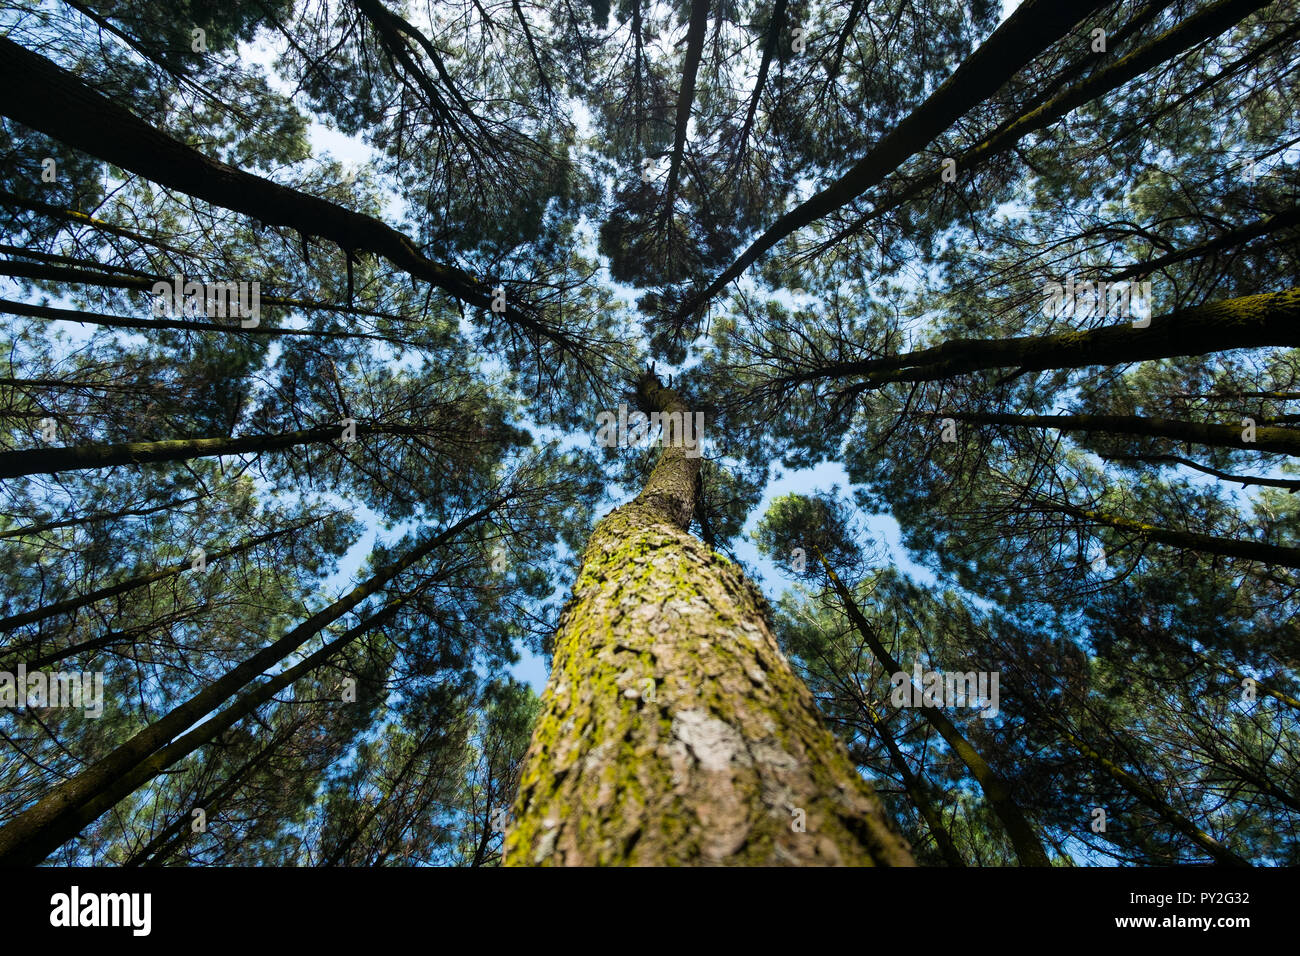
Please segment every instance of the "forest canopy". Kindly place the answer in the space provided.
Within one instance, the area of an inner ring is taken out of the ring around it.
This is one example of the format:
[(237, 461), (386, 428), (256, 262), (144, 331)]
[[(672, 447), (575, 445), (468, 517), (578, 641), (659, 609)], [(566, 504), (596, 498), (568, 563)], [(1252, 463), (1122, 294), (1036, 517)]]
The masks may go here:
[(1300, 865), (1300, 265), (1300, 8), (1294, 0), (763, 0), (172, 0), (0, 0), (0, 863), (109, 865), (478, 866), (502, 864)]

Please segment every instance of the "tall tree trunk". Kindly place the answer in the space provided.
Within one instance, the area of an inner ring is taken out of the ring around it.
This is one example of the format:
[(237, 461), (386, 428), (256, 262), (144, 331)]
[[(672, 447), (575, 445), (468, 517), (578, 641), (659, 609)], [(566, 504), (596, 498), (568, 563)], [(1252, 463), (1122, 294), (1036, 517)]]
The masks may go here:
[[(143, 575), (134, 577), (103, 588), (14, 615), (0, 619), (0, 632), (7, 631), (61, 614), (68, 613), (97, 602), (161, 581), (179, 576), (193, 567), (192, 560), (186, 560), (176, 565)], [(298, 531), (322, 520), (322, 516), (316, 515), (311, 518), (262, 535), (253, 537), (229, 548), (219, 550), (205, 556), (205, 561), (215, 561), (250, 550), (258, 545)]]
[[(341, 440), (343, 433), (341, 425), (327, 425), (281, 433), (221, 437), (132, 442), (109, 445), (98, 444), (30, 449), (0, 452), (0, 479), (40, 474), (104, 468), (122, 465), (163, 462), (266, 452), (307, 444)], [(356, 435), (392, 435), (423, 436), (431, 433), (430, 427), (422, 425), (383, 425), (356, 423)]]
[[(10, 656), (9, 662), (0, 663), (0, 670), (14, 672), (18, 661), (24, 657), (27, 670), (32, 671), (45, 668), (52, 664), (96, 650), (110, 648), (125, 644), (134, 644), (140, 637), (179, 622), (186, 621), (206, 612), (206, 605), (201, 604), (187, 606), (182, 610), (121, 631), (108, 631), (88, 640), (47, 651), (36, 656), (30, 656), (33, 649), (41, 647), (44, 642), (40, 635), (19, 645), (4, 648)], [(122, 657), (127, 657), (115, 649), (109, 652)]]
[(1102, 433), (1116, 435), (1164, 438), (1189, 444), (1269, 452), (1300, 456), (1300, 430), (1295, 429), (1261, 425), (1255, 429), (1255, 441), (1248, 442), (1243, 439), (1243, 428), (1238, 425), (1227, 425), (1124, 415), (1094, 414), (1028, 415), (993, 413), (954, 413), (932, 413), (934, 418), (949, 417), (960, 422), (987, 425)]
[[(468, 304), (490, 309), (494, 298), (490, 286), (460, 269), (427, 258), (411, 239), (380, 220), (219, 162), (158, 130), (51, 61), (0, 36), (0, 114), (158, 184), (269, 224), (334, 241), (348, 253), (367, 252), (384, 258), (413, 277), (427, 282)], [(576, 342), (532, 312), (509, 303), (501, 317), (533, 336), (551, 341), (567, 351), (581, 352)]]
[(1185, 644), (1171, 641), (1181, 652), (1189, 653), (1206, 666), (1231, 678), (1240, 686), (1248, 679), (1254, 681), (1254, 687), (1258, 692), (1275, 699), (1300, 712), (1300, 700), (1282, 691), (1267, 686), (1253, 678), (1249, 678), (1239, 670), (1217, 659), (1211, 657)]
[[(524, 767), (504, 854), (507, 865), (912, 864), (909, 849), (891, 828), (875, 796), (819, 717), (811, 695), (786, 661), (771, 632), (765, 600), (734, 565), (688, 534), (700, 460), (667, 446), (639, 497), (603, 518), (588, 543), (573, 594), (558, 627), (553, 665)], [(648, 374), (637, 383), (640, 408), (689, 414), (680, 398)]]
[(1300, 226), (1300, 207), (1293, 207), (1271, 215), (1267, 215), (1246, 225), (1223, 232), (1214, 238), (1203, 243), (1174, 251), (1147, 261), (1134, 263), (1110, 275), (1108, 281), (1115, 282), (1148, 276), (1173, 264), (1191, 259), (1204, 258), (1221, 251), (1243, 245), (1256, 238)]
[(932, 799), (932, 786), (921, 774), (912, 770), (906, 758), (883, 720), (869, 702), (862, 698), (859, 703), (869, 720), (872, 727), (888, 753), (891, 763), (902, 782), (908, 797), (925, 823), (935, 841), (938, 851), (949, 866), (964, 867), (966, 863), (954, 843), (951, 836), (943, 822), (940, 811)]
[(325, 339), (357, 339), (381, 341), (396, 344), (405, 344), (403, 339), (373, 333), (310, 329), (292, 329), (259, 325), (245, 328), (234, 319), (234, 324), (180, 319), (152, 318), (144, 319), (78, 310), (63, 309), (0, 299), (0, 313), (107, 327), (153, 330), (164, 329), (187, 331), (209, 331), (232, 335), (247, 334), (257, 336), (302, 336)]
[[(388, 799), (378, 799), (363, 813), (357, 812), (354, 824), (346, 835), (340, 838), (336, 846), (325, 855), (318, 865), (325, 867), (342, 866), (352, 848), (384, 807)], [(414, 746), (398, 772), (397, 780), (403, 783), (419, 761), (428, 755), (423, 752), (423, 740), (420, 745)], [(430, 736), (426, 733), (424, 740), (428, 740)], [(391, 800), (392, 793), (388, 795)]]
[[(92, 268), (74, 268), (68, 266), (10, 260), (0, 261), (0, 276), (5, 276), (54, 283), (60, 282), (106, 288), (115, 288), (151, 293), (154, 285), (161, 281), (173, 282), (174, 276), (160, 277), (151, 275), (118, 273), (114, 274), (102, 271), (111, 268), (102, 263), (85, 260), (71, 260)], [(413, 318), (354, 305), (273, 295), (264, 292), (259, 295), (261, 306), (280, 306), (290, 309), (319, 310), (359, 316), (382, 318), (400, 322)], [(50, 311), (16, 311), (13, 305), (25, 309), (32, 309), (29, 304), (7, 302), (5, 311), (22, 315), (50, 315)], [(245, 329), (239, 326), (231, 326), (231, 331), (254, 332), (254, 328)], [(69, 317), (66, 321), (84, 321)], [(153, 321), (150, 325), (157, 326), (159, 322)], [(31, 256), (30, 249), (23, 253)], [(288, 330), (280, 330), (279, 335)]]
[(1025, 0), (978, 49), (971, 53), (925, 102), (904, 119), (843, 176), (784, 215), (750, 245), (720, 276), (683, 306), (679, 319), (700, 310), (716, 295), (781, 240), (848, 203), (882, 181), (914, 154), (930, 146), (944, 131), (1011, 80), (1020, 69), (1069, 32), (1080, 20), (1104, 5), (1100, 0)]
[(1269, 487), (1285, 489), (1292, 493), (1300, 490), (1300, 479), (1273, 478), (1249, 475), (1238, 475), (1222, 471), (1181, 456), (1169, 455), (1107, 455), (1100, 455), (1105, 462), (1140, 462), (1153, 465), (1182, 465), (1231, 483), (1238, 483), (1244, 486), (1252, 486)]
[(1077, 751), (1098, 767), (1118, 785), (1158, 815), (1171, 826), (1207, 853), (1219, 864), (1229, 866), (1251, 866), (1248, 862), (1235, 854), (1180, 813), (1143, 784), (1139, 779), (1076, 736), (1060, 722), (1043, 714), (1045, 720), (1057, 728), (1058, 732), (1075, 747)]
[(666, 187), (663, 214), (665, 222), (671, 223), (689, 123), (692, 111), (698, 70), (702, 57), (708, 24), (709, 0), (692, 0), (691, 11), (686, 39), (687, 48), (683, 64), (675, 120), (674, 141)]
[(1244, 348), (1300, 346), (1300, 287), (1279, 292), (1245, 296), (1184, 309), (1153, 318), (1148, 327), (1134, 327), (1130, 321), (1086, 331), (994, 339), (952, 339), (940, 345), (895, 356), (821, 364), (780, 378), (778, 382), (791, 385), (813, 380), (866, 377), (853, 391), (877, 388), (889, 382), (935, 381), (982, 370), (1013, 368), (1020, 372), (1116, 365), (1174, 357), (1206, 354)]
[[(920, 707), (921, 714), (948, 744), (970, 771), (1004, 828), (1022, 865), (1050, 866), (1050, 861), (1036, 833), (1012, 797), (1010, 787), (940, 709), (933, 707)], [(884, 646), (876, 630), (862, 613), (852, 595), (818, 549), (818, 556), (852, 623), (882, 666), (891, 674), (905, 671)]]
[[(381, 568), (372, 577), (244, 661), (75, 776), (66, 780), (0, 829), (0, 866), (35, 865), (130, 793), (241, 720), (272, 697), (395, 612), (405, 598), (395, 601), (268, 681), (255, 685), (258, 677), (288, 657), (323, 630), (381, 590), (396, 577), (457, 536), (463, 530), (487, 518), (510, 498), (502, 497), (435, 534), (399, 560)], [(229, 707), (197, 726), (193, 726), (236, 695)]]
[(745, 118), (738, 136), (736, 150), (730, 166), (738, 169), (744, 160), (746, 144), (752, 131), (758, 107), (773, 57), (779, 41), (780, 33), (785, 24), (788, 0), (775, 0), (764, 43), (763, 51), (754, 88), (749, 100)]
[[(959, 171), (968, 172), (984, 165), (992, 157), (1010, 149), (1031, 133), (1044, 129), (1085, 104), (1102, 98), (1209, 38), (1219, 35), (1274, 0), (1221, 0), (1185, 18), (1150, 42), (1049, 99), (1043, 100), (1003, 123), (975, 146), (954, 157)], [(855, 229), (875, 220), (935, 187), (939, 179), (931, 174), (911, 179), (853, 223)], [(1157, 267), (1153, 264), (1134, 274), (1147, 275)], [(1118, 44), (1119, 35), (1111, 39)]]
[(1236, 558), (1292, 568), (1300, 568), (1300, 548), (1269, 544), (1261, 541), (1220, 537), (1206, 534), (1159, 527), (1145, 522), (1039, 498), (1039, 505), (1046, 510), (1070, 515), (1123, 532), (1132, 534), (1140, 541), (1150, 540), (1185, 550)]
[(247, 779), (293, 736), (307, 722), (306, 718), (300, 718), (278, 733), (267, 746), (262, 748), (214, 788), (198, 793), (183, 802), (185, 808), (167, 825), (149, 841), (131, 854), (121, 865), (126, 867), (163, 865), (191, 835), (190, 827), (192, 819), (189, 809), (200, 808), (211, 818), (228, 798), (239, 790)]

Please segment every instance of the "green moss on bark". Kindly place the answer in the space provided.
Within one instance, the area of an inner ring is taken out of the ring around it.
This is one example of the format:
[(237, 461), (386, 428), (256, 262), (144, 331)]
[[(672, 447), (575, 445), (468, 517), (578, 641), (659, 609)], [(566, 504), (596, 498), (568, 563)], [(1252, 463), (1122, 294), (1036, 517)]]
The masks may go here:
[(906, 845), (889, 828), (873, 794), (821, 721), (810, 695), (779, 650), (769, 626), (766, 603), (734, 564), (720, 557), (641, 499), (606, 516), (591, 537), (572, 599), (557, 631), (555, 660), (520, 785), (514, 827), (506, 837), (506, 862), (519, 865), (910, 864)]

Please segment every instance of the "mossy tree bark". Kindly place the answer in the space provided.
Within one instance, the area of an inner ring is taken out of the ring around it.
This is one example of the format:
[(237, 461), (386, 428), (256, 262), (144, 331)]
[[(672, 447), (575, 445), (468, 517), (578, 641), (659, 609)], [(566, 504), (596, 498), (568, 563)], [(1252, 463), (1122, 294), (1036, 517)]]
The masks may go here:
[[(877, 799), (822, 722), (810, 694), (778, 648), (769, 624), (766, 602), (736, 566), (688, 534), (700, 461), (668, 443), (640, 496), (602, 519), (588, 544), (574, 592), (557, 629), (554, 663), (524, 767), (504, 854), (507, 865), (826, 865), (912, 865), (907, 845), (890, 827)], [(645, 411), (688, 412), (680, 398), (648, 374), (637, 385), (639, 404)]]

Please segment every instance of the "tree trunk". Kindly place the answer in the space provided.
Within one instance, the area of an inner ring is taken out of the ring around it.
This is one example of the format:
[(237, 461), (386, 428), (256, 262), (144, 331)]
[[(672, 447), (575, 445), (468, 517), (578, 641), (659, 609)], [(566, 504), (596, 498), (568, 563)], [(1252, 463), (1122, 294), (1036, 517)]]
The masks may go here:
[(891, 764), (899, 775), (909, 799), (926, 825), (935, 841), (938, 851), (949, 866), (962, 867), (966, 865), (942, 819), (941, 813), (931, 797), (932, 786), (924, 777), (911, 769), (906, 758), (885, 723), (866, 699), (861, 699), (860, 706), (866, 714), (873, 729), (887, 751)]
[[(427, 258), (412, 240), (380, 220), (246, 172), (213, 159), (162, 132), (85, 84), (77, 76), (6, 38), (0, 36), (0, 113), (30, 128), (168, 188), (251, 217), (258, 221), (330, 240), (349, 253), (367, 252), (384, 258), (413, 277), (429, 283), (468, 304), (488, 309), (493, 303), (491, 287), (460, 269)], [(528, 311), (509, 303), (501, 317), (529, 334), (551, 341), (569, 351), (580, 351), (573, 340)]]
[[(342, 439), (344, 429), (339, 425), (328, 425), (288, 432), (228, 437), (196, 438), (42, 448), (0, 452), (0, 479), (41, 474), (104, 468), (122, 465), (163, 462), (267, 452), (312, 443), (323, 443)], [(394, 435), (421, 436), (430, 434), (430, 427), (421, 425), (380, 425), (356, 423), (355, 435)]]
[(1046, 510), (1070, 515), (1134, 535), (1139, 541), (1151, 540), (1180, 549), (1259, 562), (1265, 564), (1300, 569), (1300, 548), (1273, 545), (1260, 541), (1226, 538), (1200, 533), (1163, 528), (1140, 521), (1043, 499), (1039, 499), (1041, 506)]
[(930, 413), (933, 418), (950, 417), (956, 421), (974, 424), (1099, 433), (1114, 435), (1162, 438), (1184, 443), (1300, 456), (1300, 430), (1262, 425), (1255, 428), (1255, 440), (1250, 442), (1243, 440), (1243, 426), (1121, 415), (1095, 414), (1029, 415), (994, 413)]
[[(0, 664), (0, 670), (13, 672), (19, 659), (26, 657), (26, 667), (29, 672), (96, 650), (116, 647), (125, 644), (133, 644), (142, 636), (179, 622), (190, 620), (208, 610), (204, 604), (189, 605), (180, 611), (155, 618), (144, 624), (118, 631), (108, 631), (88, 640), (50, 650), (34, 657), (30, 656), (33, 649), (41, 647), (44, 642), (39, 634), (35, 638), (20, 645), (4, 648), (10, 656), (9, 662)], [(125, 659), (133, 659), (115, 649), (109, 652)]]
[(258, 325), (254, 327), (245, 327), (235, 324), (179, 319), (154, 318), (142, 319), (108, 314), (35, 305), (0, 299), (0, 313), (108, 327), (153, 330), (164, 329), (186, 331), (208, 331), (226, 334), (243, 334), (281, 337), (302, 336), (324, 339), (354, 339), (373, 340), (403, 345), (401, 339), (372, 333), (306, 329), (291, 329)]
[[(1009, 150), (1031, 133), (1045, 129), (1081, 106), (1101, 99), (1207, 39), (1220, 35), (1257, 10), (1268, 5), (1273, 0), (1222, 0), (1182, 20), (1153, 40), (1056, 95), (1029, 107), (1022, 113), (1004, 122), (975, 146), (956, 156), (957, 169), (968, 172), (984, 165), (994, 156)], [(925, 175), (911, 180), (855, 222), (855, 229), (877, 219), (936, 186), (937, 176)], [(1159, 266), (1153, 264), (1136, 266), (1135, 275), (1148, 275)], [(1167, 257), (1165, 264), (1181, 260)], [(1117, 34), (1111, 41), (1117, 45), (1120, 39)]]
[(689, 123), (692, 111), (698, 70), (702, 57), (708, 24), (709, 0), (692, 0), (690, 17), (686, 39), (687, 48), (683, 64), (675, 119), (674, 142), (665, 192), (664, 209), (664, 219), (666, 223), (671, 223)]
[(1238, 867), (1252, 865), (1229, 850), (1211, 836), (1203, 831), (1144, 785), (1134, 776), (1074, 735), (1060, 722), (1047, 718), (1050, 723), (1085, 757), (1091, 761), (1116, 783), (1203, 850), (1221, 865)]
[[(925, 719), (948, 744), (974, 777), (1011, 841), (1021, 865), (1050, 866), (1050, 861), (1036, 833), (1012, 797), (1010, 787), (939, 708), (926, 706), (918, 708)], [(884, 646), (876, 630), (861, 612), (851, 594), (819, 550), (818, 555), (833, 587), (843, 603), (847, 615), (881, 665), (891, 674), (906, 672)]]
[[(115, 584), (28, 611), (0, 619), (0, 632), (5, 632), (58, 615), (72, 612), (89, 605), (148, 585), (179, 576), (193, 567), (193, 562), (188, 559), (179, 564), (122, 581)], [(237, 545), (205, 555), (205, 562), (214, 562), (249, 550), (261, 544), (298, 531), (322, 520), (320, 515), (262, 535), (250, 538)]]
[[(109, 268), (102, 263), (79, 260), (74, 260), (96, 268), (79, 268), (11, 260), (0, 261), (0, 276), (54, 283), (63, 283), (138, 291), (151, 294), (154, 285), (161, 281), (173, 282), (174, 276), (168, 277), (128, 274), (112, 274), (98, 270)], [(260, 296), (261, 306), (280, 306), (289, 309), (318, 310), (398, 321), (410, 318), (360, 306), (274, 295), (263, 292)], [(33, 308), (27, 304), (7, 303), (6, 311), (25, 315), (49, 313), (19, 312), (8, 306), (17, 305), (24, 309)], [(230, 331), (253, 332), (257, 329), (232, 326)], [(69, 317), (66, 321), (84, 321)], [(32, 255), (31, 250), (25, 250), (23, 254)], [(149, 325), (158, 326), (156, 320)]]
[[(356, 638), (390, 616), (406, 598), (400, 598), (269, 680), (256, 685), (257, 678), (301, 648), (308, 641), (382, 589), (396, 577), (457, 536), (463, 530), (488, 517), (509, 499), (501, 497), (431, 537), (399, 560), (379, 569), (372, 577), (244, 661), (75, 776), (63, 782), (0, 829), (0, 866), (35, 865), (130, 793), (223, 732)], [(195, 727), (235, 695), (241, 695), (220, 713)]]
[[(507, 865), (754, 865), (789, 864), (912, 865), (907, 844), (893, 832), (872, 790), (822, 723), (810, 694), (779, 650), (768, 621), (766, 602), (737, 567), (688, 534), (700, 461), (680, 447), (666, 447), (640, 496), (600, 521), (586, 549), (574, 593), (557, 629), (554, 661), (527, 757), (504, 854)], [(637, 385), (642, 409), (688, 413), (678, 396), (647, 374)]]
[(842, 177), (779, 218), (704, 290), (691, 298), (680, 311), (679, 318), (695, 313), (782, 239), (852, 201), (882, 181), (915, 154), (929, 147), (943, 132), (1010, 81), (1020, 69), (1069, 32), (1081, 20), (1104, 5), (1100, 0), (1026, 0), (919, 106), (878, 143)]
[(275, 735), (270, 744), (262, 748), (214, 788), (203, 793), (197, 793), (182, 802), (183, 808), (172, 821), (150, 840), (130, 855), (121, 865), (127, 867), (163, 865), (191, 835), (190, 826), (192, 819), (189, 811), (195, 808), (202, 808), (207, 816), (213, 817), (226, 800), (240, 789), (246, 780), (295, 734), (307, 721), (301, 718)]
[[(779, 43), (780, 34), (785, 25), (788, 0), (775, 0), (764, 43), (763, 52), (753, 90), (750, 96), (745, 118), (738, 136), (736, 150), (731, 165), (736, 168), (740, 167), (745, 155), (745, 148), (753, 128), (758, 107), (773, 56)], [(852, 26), (846, 26), (846, 31)]]
[(983, 370), (1010, 368), (1023, 372), (1116, 365), (1248, 348), (1300, 346), (1300, 287), (1281, 291), (1218, 301), (1152, 318), (1149, 327), (1133, 327), (1131, 321), (1084, 331), (995, 339), (953, 339), (936, 346), (889, 357), (827, 363), (782, 377), (781, 382), (792, 385), (817, 379), (866, 378), (855, 390), (874, 389), (890, 382), (934, 381)]
[(1103, 455), (1099, 456), (1106, 462), (1120, 462), (1124, 463), (1139, 462), (1151, 465), (1182, 465), (1212, 476), (1224, 481), (1249, 486), (1272, 487), (1288, 490), (1291, 494), (1300, 491), (1300, 479), (1273, 478), (1249, 475), (1237, 475), (1213, 468), (1181, 456), (1167, 455)]

